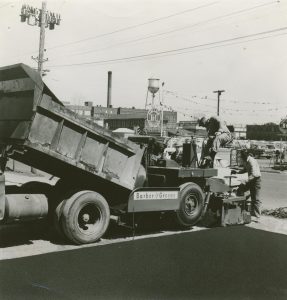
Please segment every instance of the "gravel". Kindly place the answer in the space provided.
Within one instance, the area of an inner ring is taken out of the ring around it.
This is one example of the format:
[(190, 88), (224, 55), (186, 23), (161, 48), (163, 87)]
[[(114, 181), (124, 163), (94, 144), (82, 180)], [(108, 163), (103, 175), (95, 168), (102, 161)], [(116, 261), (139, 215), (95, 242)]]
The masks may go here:
[(282, 219), (287, 219), (287, 207), (280, 207), (282, 208), (270, 209), (264, 209), (262, 212), (262, 214), (267, 216), (271, 216)]

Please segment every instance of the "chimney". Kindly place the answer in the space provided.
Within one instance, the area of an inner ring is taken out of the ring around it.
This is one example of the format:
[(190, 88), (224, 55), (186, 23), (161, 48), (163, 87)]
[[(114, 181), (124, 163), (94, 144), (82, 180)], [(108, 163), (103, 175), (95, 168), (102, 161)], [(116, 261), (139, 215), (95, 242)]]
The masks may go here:
[(108, 83), (107, 98), (107, 107), (110, 108), (112, 107), (111, 100), (112, 84), (112, 71), (109, 71), (108, 74)]

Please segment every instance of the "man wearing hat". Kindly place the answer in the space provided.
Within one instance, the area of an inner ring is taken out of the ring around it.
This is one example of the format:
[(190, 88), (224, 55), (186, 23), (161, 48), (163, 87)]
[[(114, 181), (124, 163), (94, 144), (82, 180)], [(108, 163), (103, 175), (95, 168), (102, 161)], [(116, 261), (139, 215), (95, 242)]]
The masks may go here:
[(202, 153), (203, 157), (201, 158), (203, 159), (207, 156), (209, 156), (213, 163), (216, 153), (217, 153), (219, 148), (232, 141), (233, 138), (229, 130), (226, 125), (226, 123), (216, 116), (213, 116), (209, 118), (203, 117), (198, 122), (199, 126), (204, 127), (206, 128), (208, 135), (208, 139), (202, 146)]

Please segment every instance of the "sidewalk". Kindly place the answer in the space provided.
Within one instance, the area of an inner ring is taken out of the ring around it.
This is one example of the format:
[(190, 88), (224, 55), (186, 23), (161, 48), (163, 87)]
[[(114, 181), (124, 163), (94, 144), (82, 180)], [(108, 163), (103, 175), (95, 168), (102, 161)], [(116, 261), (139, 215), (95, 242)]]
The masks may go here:
[(276, 169), (265, 167), (267, 168), (260, 168), (261, 173), (262, 172), (275, 173), (287, 173), (287, 170), (274, 170)]
[(287, 219), (281, 219), (270, 216), (261, 216), (260, 218), (260, 222), (258, 223), (253, 222), (249, 224), (245, 225), (247, 226), (255, 229), (262, 230), (275, 233), (283, 234), (287, 235)]

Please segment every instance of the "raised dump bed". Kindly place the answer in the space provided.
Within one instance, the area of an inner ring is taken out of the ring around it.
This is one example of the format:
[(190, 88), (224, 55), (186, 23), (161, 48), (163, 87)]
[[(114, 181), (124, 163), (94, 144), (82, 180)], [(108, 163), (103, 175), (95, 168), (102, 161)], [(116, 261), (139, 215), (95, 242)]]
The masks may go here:
[(99, 126), (93, 122), (80, 117), (65, 107), (44, 83), (37, 72), (22, 63), (11, 66), (0, 68), (0, 146), (3, 154), (39, 169), (61, 178), (72, 177), (91, 179), (100, 185), (108, 183), (129, 190), (134, 190), (144, 150), (140, 146), (125, 139), (121, 139), (109, 131)]

